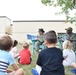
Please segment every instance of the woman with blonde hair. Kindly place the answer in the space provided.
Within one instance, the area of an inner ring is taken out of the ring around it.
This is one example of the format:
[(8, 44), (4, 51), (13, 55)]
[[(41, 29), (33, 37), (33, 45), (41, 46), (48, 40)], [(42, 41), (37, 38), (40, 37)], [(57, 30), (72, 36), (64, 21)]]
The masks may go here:
[(65, 66), (71, 66), (72, 63), (75, 62), (75, 54), (73, 50), (72, 49), (72, 43), (68, 40), (67, 40), (63, 42), (63, 55), (64, 59), (63, 64)]

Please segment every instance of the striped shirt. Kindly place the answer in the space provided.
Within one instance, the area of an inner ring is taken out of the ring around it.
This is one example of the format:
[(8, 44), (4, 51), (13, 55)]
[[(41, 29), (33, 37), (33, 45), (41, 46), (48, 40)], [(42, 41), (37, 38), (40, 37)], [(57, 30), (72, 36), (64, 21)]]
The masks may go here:
[[(8, 66), (14, 64), (14, 60), (10, 53), (6, 51), (0, 50), (0, 73), (6, 73), (6, 70), (8, 68)], [(2, 75), (6, 75), (6, 74), (2, 74)], [(0, 74), (1, 75), (1, 74)]]
[(0, 72), (6, 72), (6, 68), (8, 68), (9, 64), (5, 59), (1, 59), (0, 57)]

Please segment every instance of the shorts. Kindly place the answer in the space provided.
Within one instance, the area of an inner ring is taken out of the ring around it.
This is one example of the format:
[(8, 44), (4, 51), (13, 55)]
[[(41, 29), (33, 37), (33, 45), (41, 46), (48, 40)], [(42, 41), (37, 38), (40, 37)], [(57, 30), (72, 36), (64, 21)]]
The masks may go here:
[[(32, 58), (30, 58), (30, 63), (26, 64), (28, 65), (32, 62)], [(18, 63), (20, 63), (20, 58), (18, 58)]]

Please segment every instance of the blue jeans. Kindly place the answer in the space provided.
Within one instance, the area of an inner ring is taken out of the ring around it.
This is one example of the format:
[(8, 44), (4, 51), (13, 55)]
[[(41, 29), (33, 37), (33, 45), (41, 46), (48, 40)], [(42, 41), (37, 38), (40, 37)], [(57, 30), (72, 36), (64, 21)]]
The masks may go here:
[(76, 69), (72, 68), (69, 70), (76, 75)]

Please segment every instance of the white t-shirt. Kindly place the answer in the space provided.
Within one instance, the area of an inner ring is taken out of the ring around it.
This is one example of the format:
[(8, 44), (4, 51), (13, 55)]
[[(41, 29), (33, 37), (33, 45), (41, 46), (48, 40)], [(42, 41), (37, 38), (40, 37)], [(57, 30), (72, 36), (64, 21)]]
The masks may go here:
[(41, 70), (42, 70), (40, 66), (36, 65), (36, 69), (39, 75), (40, 75)]
[(13, 58), (16, 56), (17, 51), (17, 47), (13, 47), (10, 52)]
[(63, 62), (63, 65), (66, 66), (71, 66), (72, 62), (75, 62), (75, 54), (73, 50), (70, 50), (66, 49), (64, 50), (63, 51), (63, 57), (65, 58)]

